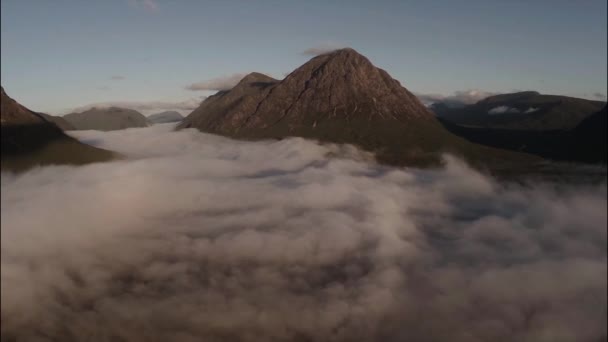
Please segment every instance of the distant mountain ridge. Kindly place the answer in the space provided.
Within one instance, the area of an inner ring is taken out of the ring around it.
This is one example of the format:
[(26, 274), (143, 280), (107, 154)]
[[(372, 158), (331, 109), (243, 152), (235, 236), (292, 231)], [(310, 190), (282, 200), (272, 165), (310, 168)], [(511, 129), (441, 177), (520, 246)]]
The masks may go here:
[(474, 104), (456, 108), (434, 104), (430, 107), (438, 116), (452, 123), (464, 126), (482, 128), (543, 131), (556, 130), (572, 130), (585, 118), (599, 111), (607, 103), (603, 102), (556, 95), (544, 95), (534, 91), (527, 91), (514, 93), (497, 95), (488, 97)]
[(476, 146), (453, 135), (443, 128), (432, 113), (411, 93), (385, 71), (374, 66), (369, 60), (352, 49), (346, 48), (314, 57), (280, 81), (259, 73), (249, 74), (232, 89), (220, 92), (208, 98), (178, 125), (177, 129), (193, 127), (203, 131), (243, 139), (278, 139), (291, 136), (295, 136), (337, 143), (351, 143), (375, 153), (379, 161), (397, 165), (438, 165), (441, 152), (452, 152), (473, 160), (526, 158), (521, 155)]
[(470, 127), (455, 124), (445, 119), (441, 119), (445, 127), (453, 133), (462, 137), (472, 142), (488, 146), (534, 154), (551, 160), (606, 164), (608, 157), (607, 145), (608, 137), (607, 107), (605, 105), (603, 109), (587, 117), (572, 130), (523, 130)]
[(179, 112), (175, 111), (164, 111), (166, 112), (162, 112), (154, 114), (148, 116), (147, 119), (150, 123), (155, 124), (163, 123), (180, 122), (184, 118)]
[(148, 120), (144, 115), (134, 110), (130, 109), (116, 107), (100, 108), (95, 107), (79, 113), (73, 113), (62, 116), (77, 130), (93, 130), (108, 131), (139, 127), (148, 127)]

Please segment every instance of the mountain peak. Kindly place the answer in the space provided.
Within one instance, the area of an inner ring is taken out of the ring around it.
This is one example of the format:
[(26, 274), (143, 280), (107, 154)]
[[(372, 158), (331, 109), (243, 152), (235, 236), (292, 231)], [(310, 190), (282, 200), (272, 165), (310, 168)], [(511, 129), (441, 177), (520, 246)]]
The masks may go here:
[(257, 72), (251, 72), (241, 79), (237, 85), (243, 84), (258, 83), (272, 83), (277, 82), (277, 80), (271, 77), (261, 73)]

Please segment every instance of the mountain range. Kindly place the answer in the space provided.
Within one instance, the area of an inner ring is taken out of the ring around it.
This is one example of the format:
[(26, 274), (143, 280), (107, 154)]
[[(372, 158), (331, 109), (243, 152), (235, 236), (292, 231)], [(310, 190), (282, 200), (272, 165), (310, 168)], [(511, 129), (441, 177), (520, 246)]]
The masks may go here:
[(232, 89), (220, 91), (207, 98), (187, 118), (174, 111), (163, 112), (146, 117), (134, 110), (115, 107), (91, 109), (58, 117), (30, 111), (13, 100), (2, 89), (2, 162), (16, 159), (60, 142), (66, 152), (59, 158), (59, 147), (45, 150), (40, 163), (79, 163), (111, 159), (113, 153), (82, 144), (65, 134), (61, 130), (115, 130), (168, 122), (179, 122), (175, 129), (195, 128), (201, 131), (245, 140), (274, 139), (301, 137), (322, 142), (352, 144), (375, 154), (379, 162), (399, 166), (438, 166), (443, 153), (451, 153), (485, 169), (502, 167), (515, 164), (532, 166), (543, 158), (590, 163), (606, 163), (606, 103), (561, 96), (545, 95), (530, 91), (491, 96), (471, 105), (455, 106), (436, 103), (429, 108), (385, 71), (374, 66), (368, 59), (352, 49), (346, 48), (316, 56), (280, 80), (256, 72), (248, 74)]
[(130, 109), (116, 107), (100, 108), (95, 107), (85, 111), (77, 113), (71, 113), (62, 117), (77, 130), (97, 130), (104, 131), (119, 130), (129, 128), (144, 127), (148, 127), (148, 119), (142, 114), (137, 111)]
[(316, 56), (280, 81), (259, 73), (251, 73), (244, 78), (232, 89), (220, 92), (208, 98), (178, 125), (177, 129), (196, 128), (202, 131), (242, 139), (280, 139), (294, 136), (314, 139), (325, 142), (354, 144), (366, 150), (374, 152), (380, 162), (396, 165), (427, 166), (440, 164), (441, 153), (449, 152), (463, 157), (470, 162), (479, 164), (536, 160), (531, 156), (484, 147), (469, 142), (448, 132), (431, 112), (411, 93), (385, 71), (374, 66), (368, 59), (352, 49), (347, 48)]

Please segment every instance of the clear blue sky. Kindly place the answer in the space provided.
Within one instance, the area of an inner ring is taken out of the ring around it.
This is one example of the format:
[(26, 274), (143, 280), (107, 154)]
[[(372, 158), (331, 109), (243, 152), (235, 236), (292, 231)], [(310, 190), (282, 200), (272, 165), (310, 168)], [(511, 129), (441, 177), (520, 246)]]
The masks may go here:
[[(414, 92), (449, 94), (458, 90), (477, 89), (494, 92), (508, 92), (516, 89), (591, 98), (597, 93), (606, 94), (607, 72), (607, 0), (478, 0), (376, 1), (286, 0), (278, 1), (130, 0), (1, 0), (1, 82), (7, 93), (31, 109), (55, 114), (92, 103), (119, 101), (186, 101), (209, 93), (184, 89), (189, 84), (241, 72), (259, 71), (279, 78), (311, 58), (300, 53), (305, 49), (329, 43), (353, 47)], [(123, 80), (112, 80), (112, 76), (122, 76)]]

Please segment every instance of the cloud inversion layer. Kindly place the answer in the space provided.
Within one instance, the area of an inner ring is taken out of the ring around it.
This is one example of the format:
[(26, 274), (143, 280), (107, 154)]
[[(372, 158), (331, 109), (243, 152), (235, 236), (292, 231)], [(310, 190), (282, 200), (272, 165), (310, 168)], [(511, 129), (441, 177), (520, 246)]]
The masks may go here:
[(87, 142), (126, 154), (129, 160), (79, 167), (46, 167), (18, 176), (2, 173), (1, 230), (2, 339), (17, 335), (25, 340), (51, 341), (115, 340), (130, 341), (528, 341), (598, 341), (606, 337), (606, 185), (575, 188), (539, 185), (535, 189), (500, 185), (450, 158), (446, 170), (426, 171), (385, 168), (366, 162), (368, 155), (348, 146), (320, 145), (300, 139), (266, 142), (240, 142), (187, 130), (171, 132), (171, 124), (108, 133), (85, 131), (74, 134)]

